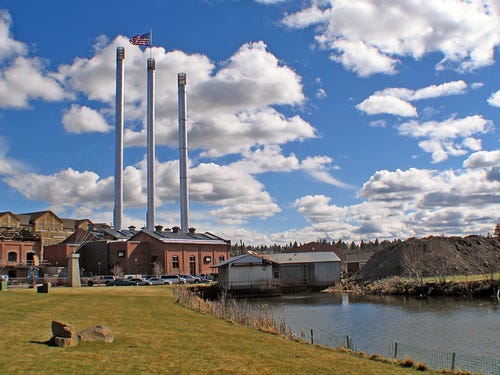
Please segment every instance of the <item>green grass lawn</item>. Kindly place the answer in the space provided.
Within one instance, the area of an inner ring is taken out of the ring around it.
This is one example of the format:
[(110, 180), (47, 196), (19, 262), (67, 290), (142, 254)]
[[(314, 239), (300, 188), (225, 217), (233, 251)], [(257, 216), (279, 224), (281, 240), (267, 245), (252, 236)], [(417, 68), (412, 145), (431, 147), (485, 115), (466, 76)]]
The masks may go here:
[[(132, 287), (52, 288), (48, 294), (36, 293), (36, 289), (11, 289), (0, 292), (0, 374), (231, 374), (393, 374), (416, 373), (415, 370), (371, 360), (337, 350), (299, 343), (253, 329), (237, 326), (213, 316), (192, 311), (176, 303), (172, 291), (172, 286)], [(68, 348), (49, 347), (45, 342), (51, 337), (51, 320), (58, 320), (71, 324), (78, 331), (92, 325), (108, 325), (112, 330), (116, 340), (112, 344), (83, 342), (77, 346)]]

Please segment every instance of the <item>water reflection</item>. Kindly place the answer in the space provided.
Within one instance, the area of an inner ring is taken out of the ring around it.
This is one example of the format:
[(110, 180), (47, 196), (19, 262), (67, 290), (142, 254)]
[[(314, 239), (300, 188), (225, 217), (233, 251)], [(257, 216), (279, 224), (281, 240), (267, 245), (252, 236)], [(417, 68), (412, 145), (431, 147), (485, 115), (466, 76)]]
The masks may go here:
[(267, 304), (271, 315), (278, 321), (283, 321), (296, 333), (314, 331), (315, 342), (330, 345), (334, 337), (349, 335), (354, 340), (357, 349), (370, 353), (376, 353), (386, 356), (390, 353), (390, 347), (395, 341), (424, 348), (494, 357), (500, 356), (500, 316), (499, 305), (493, 301), (440, 297), (426, 299), (396, 296), (364, 295), (354, 295), (330, 293), (317, 293), (315, 294), (292, 295), (273, 298), (250, 300), (250, 304)]

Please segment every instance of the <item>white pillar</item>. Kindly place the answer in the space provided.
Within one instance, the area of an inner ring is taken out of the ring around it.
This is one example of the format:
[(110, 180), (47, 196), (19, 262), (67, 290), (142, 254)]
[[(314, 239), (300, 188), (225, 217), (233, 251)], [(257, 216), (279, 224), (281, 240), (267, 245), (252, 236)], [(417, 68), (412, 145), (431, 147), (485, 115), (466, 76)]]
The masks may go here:
[(71, 287), (81, 287), (80, 271), (79, 260), (80, 254), (71, 253), (73, 254), (68, 255), (67, 276), (66, 286)]
[(147, 213), (146, 228), (150, 230), (154, 230), (155, 212), (155, 138), (154, 129), (155, 111), (154, 107), (155, 59), (149, 58), (147, 61), (147, 138)]
[(115, 230), (122, 230), (123, 202), (123, 179), (122, 175), (123, 171), (123, 116), (124, 94), (123, 86), (124, 74), (124, 64), (125, 52), (124, 47), (118, 47), (116, 57), (116, 100), (115, 137), (115, 176), (114, 199), (113, 225)]

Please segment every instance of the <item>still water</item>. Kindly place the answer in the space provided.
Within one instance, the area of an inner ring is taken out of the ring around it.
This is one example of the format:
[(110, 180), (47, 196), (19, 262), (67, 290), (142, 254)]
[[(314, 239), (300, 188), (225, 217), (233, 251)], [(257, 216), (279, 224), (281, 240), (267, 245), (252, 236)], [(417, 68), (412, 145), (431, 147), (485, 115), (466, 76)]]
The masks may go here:
[(278, 323), (284, 321), (285, 326), (290, 328), (296, 334), (304, 333), (309, 342), (311, 329), (314, 331), (314, 343), (333, 346), (333, 338), (349, 336), (354, 342), (356, 350), (361, 350), (371, 354), (375, 353), (389, 357), (391, 343), (396, 342), (427, 349), (470, 354), (494, 358), (500, 356), (500, 305), (492, 300), (483, 300), (459, 299), (444, 297), (423, 299), (395, 296), (352, 295), (325, 293), (303, 295), (288, 295), (280, 297), (250, 300), (252, 306), (266, 306), (270, 314)]

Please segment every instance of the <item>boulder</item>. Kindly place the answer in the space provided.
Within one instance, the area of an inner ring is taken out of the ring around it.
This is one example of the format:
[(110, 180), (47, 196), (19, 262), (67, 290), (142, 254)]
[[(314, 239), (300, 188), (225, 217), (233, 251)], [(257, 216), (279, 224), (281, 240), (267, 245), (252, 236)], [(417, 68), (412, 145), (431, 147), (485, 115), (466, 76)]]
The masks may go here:
[(77, 333), (77, 335), (80, 341), (100, 341), (108, 343), (112, 343), (114, 339), (113, 335), (110, 328), (105, 326), (95, 325), (87, 328)]
[(50, 340), (53, 345), (61, 347), (76, 346), (78, 343), (78, 337), (72, 326), (66, 323), (58, 321), (52, 321), (51, 327), (53, 335), (51, 340)]

